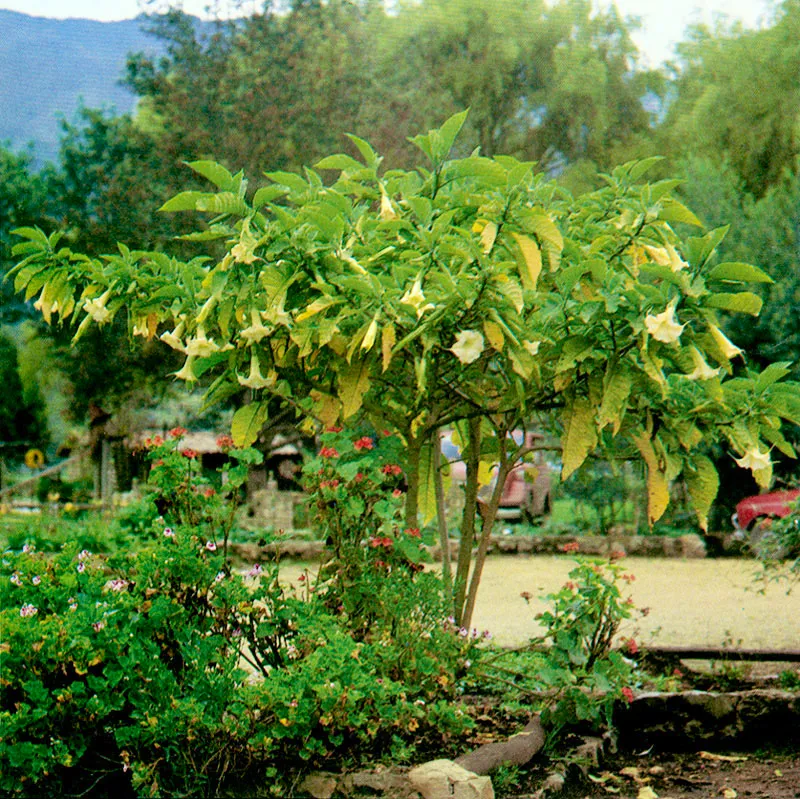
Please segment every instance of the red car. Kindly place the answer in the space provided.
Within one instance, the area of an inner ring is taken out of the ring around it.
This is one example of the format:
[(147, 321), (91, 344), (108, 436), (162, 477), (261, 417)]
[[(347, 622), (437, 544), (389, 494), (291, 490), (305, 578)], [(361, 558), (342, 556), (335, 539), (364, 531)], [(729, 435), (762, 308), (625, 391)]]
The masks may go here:
[(744, 499), (736, 505), (736, 511), (731, 519), (737, 530), (748, 530), (757, 518), (784, 518), (790, 514), (792, 504), (800, 498), (800, 489), (791, 490), (779, 491), (749, 497)]

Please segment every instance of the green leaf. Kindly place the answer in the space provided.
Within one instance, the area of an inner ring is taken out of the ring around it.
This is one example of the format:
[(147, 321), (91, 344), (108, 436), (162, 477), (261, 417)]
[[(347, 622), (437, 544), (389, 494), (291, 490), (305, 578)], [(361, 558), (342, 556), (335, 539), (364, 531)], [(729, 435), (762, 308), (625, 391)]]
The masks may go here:
[(233, 175), (223, 166), (213, 161), (207, 160), (198, 160), (200, 161), (185, 162), (191, 169), (207, 179), (220, 189), (224, 191), (228, 191), (235, 187), (235, 181)]
[(213, 195), (209, 195), (205, 198), (198, 200), (196, 206), (197, 210), (219, 214), (233, 214), (244, 217), (250, 214), (251, 210), (245, 201), (236, 194), (229, 192), (223, 192)]
[(635, 162), (631, 162), (629, 166), (628, 174), (631, 181), (636, 181), (646, 173), (650, 169), (658, 163), (663, 160), (664, 156), (653, 156)]
[(469, 111), (468, 109), (451, 116), (435, 133), (439, 133), (434, 139), (436, 146), (434, 150), (434, 155), (437, 161), (446, 159), (468, 115)]
[(346, 134), (356, 147), (364, 159), (365, 164), (372, 169), (377, 169), (383, 157), (378, 156), (367, 141), (351, 134)]
[(271, 202), (287, 192), (284, 187), (276, 185), (268, 185), (260, 188), (255, 192), (252, 203), (254, 208), (259, 208), (264, 205)]
[(791, 362), (778, 362), (769, 365), (756, 377), (754, 385), (755, 392), (759, 394), (763, 393), (765, 389), (782, 379), (790, 373)]
[(719, 478), (716, 468), (711, 460), (705, 456), (697, 456), (692, 464), (684, 468), (684, 477), (692, 504), (697, 515), (699, 523), (703, 531), (708, 531), (708, 514), (717, 495), (719, 487)]
[(335, 154), (322, 159), (315, 164), (315, 169), (323, 169), (345, 171), (360, 171), (364, 169), (364, 165), (352, 157), (345, 154)]
[(535, 290), (542, 267), (542, 260), (541, 253), (535, 241), (527, 236), (514, 232), (512, 235), (518, 245), (521, 257), (517, 256), (517, 262), (519, 267), (519, 271), (524, 289)]
[(681, 203), (672, 198), (666, 198), (662, 200), (662, 207), (658, 215), (660, 219), (669, 222), (679, 222), (703, 228), (703, 224), (694, 213)]
[(268, 403), (251, 403), (240, 408), (234, 413), (231, 429), (231, 433), (235, 446), (241, 448), (251, 446), (256, 440), (268, 417)]
[(430, 439), (422, 446), (420, 454), (418, 480), (419, 486), (418, 508), (422, 516), (422, 524), (426, 525), (435, 518), (437, 512), (435, 486), (435, 472), (433, 464), (433, 447)]
[(731, 311), (746, 313), (756, 316), (760, 313), (763, 302), (759, 296), (749, 292), (741, 292), (737, 293), (719, 293), (711, 295), (705, 303), (710, 307)]
[(708, 278), (712, 280), (730, 281), (737, 282), (750, 282), (771, 283), (775, 281), (765, 272), (761, 269), (751, 264), (736, 262), (725, 262), (714, 267), (708, 274)]
[(184, 191), (173, 197), (161, 206), (157, 211), (164, 212), (191, 211), (198, 210), (198, 202), (214, 196), (213, 194), (207, 192), (191, 191)]

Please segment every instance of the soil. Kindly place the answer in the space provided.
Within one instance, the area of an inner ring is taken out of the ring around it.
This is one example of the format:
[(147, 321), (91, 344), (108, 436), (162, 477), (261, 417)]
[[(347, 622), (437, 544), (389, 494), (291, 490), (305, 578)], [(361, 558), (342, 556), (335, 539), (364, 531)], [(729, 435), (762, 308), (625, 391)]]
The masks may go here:
[[(800, 795), (800, 752), (731, 752), (655, 753), (614, 755), (584, 774), (576, 767), (568, 768), (564, 791), (546, 796), (561, 799), (593, 799), (615, 797), (619, 799), (769, 799), (797, 799)], [(532, 799), (557, 764), (540, 762), (524, 775), (526, 786), (523, 790), (496, 785), (497, 799)]]

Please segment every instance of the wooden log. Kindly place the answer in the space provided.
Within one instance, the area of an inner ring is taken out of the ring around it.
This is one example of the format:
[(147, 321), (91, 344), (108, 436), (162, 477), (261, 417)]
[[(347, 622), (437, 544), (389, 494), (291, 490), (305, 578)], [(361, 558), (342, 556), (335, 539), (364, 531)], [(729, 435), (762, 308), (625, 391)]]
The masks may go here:
[(474, 774), (485, 775), (504, 764), (523, 765), (531, 760), (543, 747), (545, 743), (545, 733), (537, 713), (521, 731), (505, 741), (486, 744), (473, 751), (455, 759), (456, 763)]

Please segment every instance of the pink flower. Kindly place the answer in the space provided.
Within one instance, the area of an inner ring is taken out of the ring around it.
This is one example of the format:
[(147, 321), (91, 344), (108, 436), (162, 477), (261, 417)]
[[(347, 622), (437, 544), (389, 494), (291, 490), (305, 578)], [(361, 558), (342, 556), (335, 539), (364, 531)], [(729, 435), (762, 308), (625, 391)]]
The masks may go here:
[(405, 531), (408, 536), (415, 538), (421, 538), (420, 528), (407, 528)]
[(118, 578), (113, 580), (108, 581), (105, 585), (105, 588), (117, 592), (119, 592), (126, 589), (129, 584), (126, 580)]
[(215, 543), (211, 541), (208, 541), (205, 546), (206, 549), (211, 552), (216, 551), (217, 548)]
[(82, 573), (85, 571), (85, 567), (86, 568), (85, 563), (82, 562), (78, 564), (77, 569), (78, 573)]
[(15, 585), (19, 586), (23, 585), (20, 577), (18, 573), (14, 572), (10, 578), (10, 582)]
[(101, 620), (92, 624), (93, 629), (97, 632), (101, 630), (106, 626), (105, 622)]
[(627, 652), (631, 655), (635, 655), (638, 653), (639, 649), (637, 642), (632, 638), (627, 640), (625, 645)]
[(563, 552), (568, 553), (578, 552), (580, 548), (580, 544), (577, 542), (569, 542), (558, 548)]
[(187, 448), (180, 451), (180, 454), (189, 459), (195, 459), (197, 456), (197, 452), (193, 449)]
[(374, 447), (374, 443), (371, 437), (365, 436), (354, 442), (354, 447), (357, 451), (368, 450), (372, 450)]
[(170, 538), (174, 538), (175, 537), (175, 533), (172, 528), (168, 527), (164, 529), (163, 535), (166, 537)]
[(226, 576), (225, 572), (223, 571), (219, 571), (215, 577), (215, 582), (220, 582), (224, 580)]
[(152, 444), (154, 447), (158, 447), (163, 445), (164, 444), (164, 440), (161, 435), (156, 435), (152, 440)]
[(338, 457), (339, 453), (334, 447), (326, 447), (321, 448), (319, 455), (324, 458), (333, 458)]
[(403, 496), (403, 491), (398, 488), (393, 490), (392, 495), (395, 498), (399, 498)]
[(629, 687), (624, 687), (620, 690), (623, 697), (630, 705), (634, 700), (634, 695), (632, 689)]
[(254, 578), (259, 576), (262, 572), (262, 566), (259, 564), (255, 564), (249, 571), (247, 574), (248, 577)]
[(78, 557), (79, 561), (83, 561), (90, 557), (91, 557), (91, 552), (87, 551), (89, 550), (84, 549), (79, 553)]
[(399, 475), (403, 472), (400, 466), (395, 464), (386, 464), (379, 469), (383, 474), (390, 475)]
[(34, 549), (33, 545), (25, 544), (22, 549), (23, 553), (31, 553)]
[(167, 432), (168, 438), (175, 439), (180, 438), (186, 434), (187, 430), (179, 425)]
[(216, 442), (217, 446), (221, 449), (229, 449), (234, 447), (234, 443), (233, 438), (229, 435), (224, 434), (217, 437)]
[(37, 575), (32, 578), (32, 584), (36, 586), (40, 584), (41, 582), (41, 578)]
[(20, 610), (20, 617), (30, 617), (35, 615), (38, 613), (38, 609), (34, 605), (30, 604), (24, 604)]

